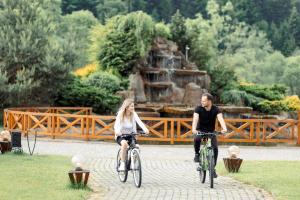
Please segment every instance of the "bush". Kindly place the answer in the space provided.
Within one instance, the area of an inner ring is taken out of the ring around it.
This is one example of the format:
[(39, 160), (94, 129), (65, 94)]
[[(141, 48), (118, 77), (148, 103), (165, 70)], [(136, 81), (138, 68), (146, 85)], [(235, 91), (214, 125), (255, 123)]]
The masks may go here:
[(283, 111), (287, 111), (289, 110), (287, 105), (286, 105), (281, 101), (273, 101), (265, 100), (259, 103), (258, 104), (259, 110), (264, 113), (273, 114), (278, 114)]
[(221, 97), (221, 101), (225, 103), (234, 105), (243, 106), (250, 106), (254, 108), (258, 106), (257, 105), (260, 101), (264, 100), (263, 99), (247, 93), (247, 92), (236, 89), (231, 89), (233, 90), (228, 90), (222, 93)]
[(85, 106), (92, 107), (94, 112), (104, 114), (115, 112), (118, 104), (120, 103), (120, 98), (111, 94), (111, 93), (107, 91), (84, 83), (78, 78), (74, 78), (67, 83), (59, 92), (59, 94), (56, 99), (55, 104), (61, 106)]
[(296, 95), (292, 95), (294, 96), (289, 96), (285, 98), (282, 102), (287, 106), (290, 111), (293, 111), (300, 110), (300, 100), (298, 96)]
[(86, 79), (83, 80), (83, 83), (88, 85), (94, 87), (105, 90), (109, 92), (114, 94), (117, 91), (121, 89), (120, 87), (121, 81), (118, 77), (107, 72), (102, 72), (100, 71), (89, 75)]
[(159, 23), (155, 24), (155, 36), (158, 37), (162, 37), (168, 39), (172, 38), (171, 37), (171, 35), (170, 28), (168, 26), (161, 22), (162, 23)]
[(256, 84), (242, 84), (244, 83), (240, 84), (239, 89), (253, 95), (257, 97), (263, 98), (267, 100), (273, 101), (274, 100), (281, 100), (284, 98), (287, 88), (284, 86), (279, 85), (267, 86)]
[(73, 72), (75, 76), (81, 77), (85, 77), (89, 76), (89, 75), (97, 70), (97, 64), (88, 64), (83, 67), (77, 69)]
[(225, 91), (230, 90), (236, 88), (237, 82), (237, 78), (233, 70), (223, 66), (215, 66), (215, 67), (211, 69), (208, 71), (212, 81), (211, 84), (210, 88), (213, 95), (216, 96), (220, 97), (224, 90)]

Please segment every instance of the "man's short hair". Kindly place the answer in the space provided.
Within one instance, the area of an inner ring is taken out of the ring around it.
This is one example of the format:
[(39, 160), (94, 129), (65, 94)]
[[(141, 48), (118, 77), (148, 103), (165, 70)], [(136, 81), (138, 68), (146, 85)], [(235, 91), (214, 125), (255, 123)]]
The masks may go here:
[(205, 93), (201, 96), (203, 97), (206, 96), (209, 101), (210, 99), (211, 103), (213, 100), (213, 96), (209, 93)]

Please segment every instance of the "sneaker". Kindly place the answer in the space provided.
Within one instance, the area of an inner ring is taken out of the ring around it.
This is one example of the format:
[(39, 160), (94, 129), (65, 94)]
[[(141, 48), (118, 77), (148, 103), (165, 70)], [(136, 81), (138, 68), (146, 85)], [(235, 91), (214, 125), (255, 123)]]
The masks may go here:
[(216, 172), (216, 170), (214, 170), (213, 173), (213, 178), (217, 178), (218, 176)]
[(194, 161), (195, 162), (199, 162), (199, 154), (195, 154)]
[(119, 168), (119, 171), (125, 171), (125, 162), (121, 161)]

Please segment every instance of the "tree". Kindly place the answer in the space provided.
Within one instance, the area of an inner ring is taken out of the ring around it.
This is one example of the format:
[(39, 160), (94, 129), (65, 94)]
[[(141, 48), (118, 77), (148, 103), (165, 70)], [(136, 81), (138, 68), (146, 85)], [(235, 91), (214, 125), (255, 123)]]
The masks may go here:
[(1, 79), (0, 83), (5, 84), (6, 92), (8, 96), (5, 100), (9, 101), (10, 105), (22, 104), (27, 105), (35, 103), (50, 103), (54, 97), (59, 87), (64, 84), (64, 80), (68, 74), (74, 58), (72, 52), (67, 50), (73, 47), (61, 41), (56, 35), (56, 21), (59, 17), (59, 5), (57, 0), (28, 0), (24, 1), (14, 0), (4, 0), (0, 2), (0, 63)]
[(292, 56), (294, 57), (289, 57), (287, 60), (288, 63), (286, 68), (285, 69), (283, 76), (281, 80), (284, 83), (289, 87), (289, 90), (290, 94), (297, 94), (299, 97), (300, 95), (300, 87), (299, 89), (300, 82), (300, 78), (299, 80), (300, 74), (300, 64), (299, 66), (300, 60), (300, 56)]
[(74, 11), (84, 10), (88, 10), (92, 12), (95, 15), (93, 16), (97, 16), (97, 8), (96, 10), (97, 5), (103, 1), (104, 0), (87, 0), (81, 1), (83, 0), (62, 0), (61, 5), (61, 7), (63, 14), (70, 14)]
[(185, 51), (185, 46), (187, 45), (186, 34), (186, 29), (185, 20), (183, 16), (181, 15), (179, 10), (177, 10), (175, 14), (172, 17), (170, 27), (171, 32), (172, 36), (172, 40), (176, 42), (178, 45), (180, 50), (183, 52)]
[(124, 76), (128, 75), (133, 69), (138, 58), (145, 56), (149, 49), (154, 37), (155, 33), (155, 24), (150, 16), (140, 11), (128, 14), (124, 16), (117, 16), (109, 20), (106, 25), (102, 27), (104, 29), (96, 31), (100, 34), (105, 35), (105, 38), (100, 41), (97, 45), (99, 50), (99, 55), (98, 59), (102, 69), (107, 70), (111, 70), (115, 73), (119, 73)]
[(98, 19), (103, 23), (105, 23), (106, 19), (108, 19), (114, 16), (121, 14), (126, 14), (128, 11), (128, 6), (126, 3), (126, 1), (120, 0), (101, 0), (103, 1), (96, 6), (97, 14)]
[(297, 7), (293, 7), (291, 14), (289, 18), (289, 29), (295, 40), (296, 45), (299, 47), (300, 45), (300, 15), (296, 8)]
[(90, 11), (75, 11), (71, 14), (70, 14), (63, 16), (59, 27), (59, 33), (60, 37), (72, 44), (74, 46), (73, 50), (76, 55), (74, 62), (75, 63), (73, 67), (78, 67), (83, 66), (89, 63), (88, 60), (88, 55), (87, 50), (90, 44), (89, 40), (88, 39), (89, 32), (93, 26), (95, 26), (99, 24), (98, 20), (93, 15)]

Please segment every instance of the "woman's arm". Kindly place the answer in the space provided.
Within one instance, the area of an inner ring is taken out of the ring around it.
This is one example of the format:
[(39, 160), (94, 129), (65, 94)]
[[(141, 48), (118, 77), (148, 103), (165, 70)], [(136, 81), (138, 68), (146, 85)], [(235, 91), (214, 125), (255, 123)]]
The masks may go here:
[(134, 112), (133, 117), (134, 115), (134, 119), (146, 134), (149, 134), (149, 131), (145, 125), (140, 119), (136, 112)]
[(121, 120), (119, 115), (117, 115), (116, 118), (114, 126), (115, 138), (120, 135), (121, 135), (121, 126), (122, 128), (121, 124)]

